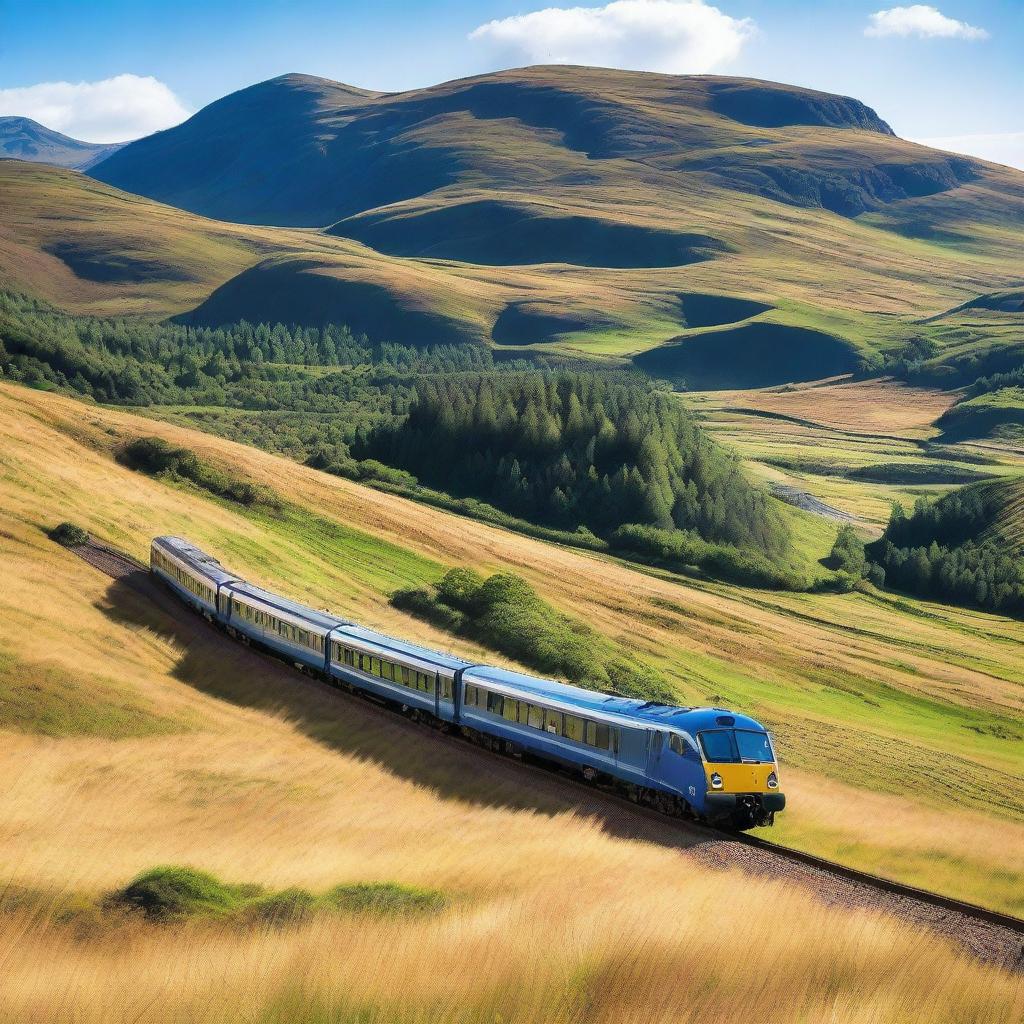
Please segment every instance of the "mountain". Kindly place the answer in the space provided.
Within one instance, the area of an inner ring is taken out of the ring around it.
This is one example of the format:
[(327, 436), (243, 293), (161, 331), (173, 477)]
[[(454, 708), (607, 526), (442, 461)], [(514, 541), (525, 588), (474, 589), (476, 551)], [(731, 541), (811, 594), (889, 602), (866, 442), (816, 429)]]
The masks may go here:
[(86, 170), (121, 148), (123, 143), (104, 144), (83, 142), (48, 128), (29, 118), (20, 116), (1, 116), (0, 121), (0, 156), (47, 164), (79, 170)]
[[(901, 200), (944, 192), (987, 174), (978, 162), (901, 142), (875, 112), (857, 100), (775, 83), (704, 76), (674, 76), (553, 65), (504, 71), (397, 94), (372, 93), (318, 78), (291, 74), (245, 89), (212, 104), (181, 125), (129, 145), (93, 170), (99, 180), (206, 215), (252, 223), (318, 226), (344, 221), (336, 230), (356, 238), (379, 232), (379, 221), (350, 223), (347, 217), (442, 191), (464, 194), (469, 187), (544, 195), (637, 183), (663, 190), (696, 187), (734, 190), (852, 216)], [(408, 245), (419, 248), (449, 238), (450, 217), (417, 226)], [(494, 233), (503, 234), (509, 211), (501, 201), (495, 210), (456, 211), (486, 217)]]
[(222, 98), (183, 124), (125, 147), (92, 169), (94, 181), (12, 172), (0, 174), (0, 207), (8, 232), (0, 266), (18, 286), (73, 310), (153, 312), (211, 326), (240, 319), (313, 325), (340, 321), (381, 341), (466, 342), (622, 361), (692, 387), (757, 386), (926, 361), (941, 376), (948, 362), (992, 352), (991, 371), (1024, 362), (1020, 337), (1005, 325), (981, 328), (968, 338), (941, 311), (1019, 286), (1024, 250), (1024, 173), (901, 141), (878, 115), (854, 99), (749, 79), (673, 76), (570, 67), (535, 67), (491, 74), (398, 94), (375, 93), (308, 76), (287, 75)]

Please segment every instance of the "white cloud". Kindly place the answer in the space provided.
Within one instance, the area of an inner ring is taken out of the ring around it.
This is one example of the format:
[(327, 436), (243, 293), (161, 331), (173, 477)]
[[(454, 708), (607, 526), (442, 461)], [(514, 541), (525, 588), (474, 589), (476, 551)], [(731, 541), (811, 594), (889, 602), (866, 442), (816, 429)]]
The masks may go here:
[(735, 19), (700, 0), (615, 0), (602, 7), (553, 7), (485, 23), (470, 33), (469, 39), (488, 45), (500, 59), (530, 63), (564, 63), (674, 73), (705, 73), (735, 58), (755, 29), (751, 19)]
[(117, 142), (137, 138), (179, 123), (189, 116), (189, 112), (167, 86), (156, 78), (123, 74), (97, 82), (47, 82), (25, 87), (0, 89), (0, 115), (19, 115), (29, 117), (48, 127), (85, 141), (96, 142)]
[(910, 140), (935, 148), (971, 156), (1014, 167), (1024, 170), (1024, 131), (1019, 132), (982, 134), (931, 138), (923, 138)]
[(946, 16), (933, 6), (916, 4), (911, 6), (899, 7), (878, 11), (870, 16), (868, 25), (863, 32), (868, 36), (882, 37), (889, 36), (978, 40), (988, 39), (989, 34), (986, 30)]

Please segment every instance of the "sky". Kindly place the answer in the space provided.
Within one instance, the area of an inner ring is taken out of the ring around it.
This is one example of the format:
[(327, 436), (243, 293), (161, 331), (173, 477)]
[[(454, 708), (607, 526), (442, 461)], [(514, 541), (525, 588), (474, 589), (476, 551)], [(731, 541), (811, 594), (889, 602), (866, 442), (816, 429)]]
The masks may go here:
[(383, 91), (400, 91), (502, 68), (541, 63), (589, 64), (678, 74), (709, 73), (757, 77), (855, 96), (876, 109), (902, 137), (1024, 168), (1024, 0), (936, 0), (935, 5), (851, 0), (512, 0), (177, 0), (0, 0), (0, 114), (22, 114), (74, 137), (97, 142), (123, 141), (179, 123), (204, 105), (236, 89), (288, 72), (303, 72)]

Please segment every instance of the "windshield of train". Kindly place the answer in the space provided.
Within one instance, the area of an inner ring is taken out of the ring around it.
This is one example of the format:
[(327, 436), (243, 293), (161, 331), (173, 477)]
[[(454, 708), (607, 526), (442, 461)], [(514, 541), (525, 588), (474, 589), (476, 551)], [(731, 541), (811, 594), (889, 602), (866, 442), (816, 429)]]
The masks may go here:
[(774, 762), (774, 757), (768, 733), (745, 730), (723, 729), (700, 732), (698, 736), (706, 761), (714, 763), (755, 763)]

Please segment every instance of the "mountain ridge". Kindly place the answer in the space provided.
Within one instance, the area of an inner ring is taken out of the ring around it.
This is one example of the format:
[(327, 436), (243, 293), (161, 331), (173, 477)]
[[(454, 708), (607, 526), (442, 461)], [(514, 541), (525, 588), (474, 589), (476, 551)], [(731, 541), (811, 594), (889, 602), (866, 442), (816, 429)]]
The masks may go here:
[(0, 116), (0, 158), (7, 157), (85, 171), (123, 147), (126, 143), (91, 143), (76, 139), (49, 128), (29, 117), (20, 115)]

